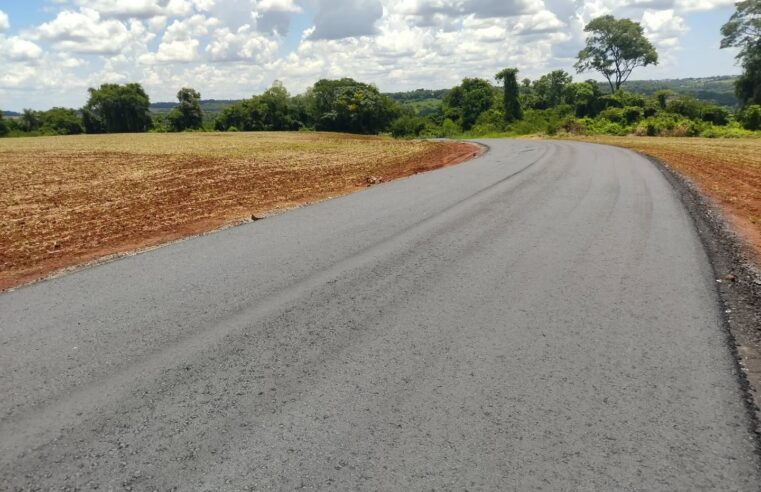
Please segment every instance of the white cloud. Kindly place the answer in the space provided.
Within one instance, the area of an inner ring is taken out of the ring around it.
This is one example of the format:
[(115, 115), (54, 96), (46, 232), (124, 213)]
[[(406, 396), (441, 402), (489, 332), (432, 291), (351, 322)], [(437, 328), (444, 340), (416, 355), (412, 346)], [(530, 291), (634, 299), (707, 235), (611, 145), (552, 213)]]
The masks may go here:
[(10, 28), (10, 23), (9, 18), (7, 14), (1, 10), (0, 11), (0, 33), (2, 33), (6, 31)]
[(33, 61), (38, 59), (43, 55), (43, 51), (37, 44), (17, 36), (13, 36), (5, 40), (0, 40), (0, 46), (2, 49), (2, 56), (14, 61)]
[(181, 17), (192, 14), (195, 9), (202, 11), (213, 5), (214, 0), (75, 0), (80, 7), (96, 10), (102, 17), (122, 19), (134, 18), (139, 19), (149, 19), (160, 16)]
[(168, 63), (188, 63), (198, 59), (197, 49), (200, 43), (197, 37), (205, 35), (209, 32), (209, 29), (214, 27), (219, 23), (216, 19), (197, 14), (183, 20), (175, 20), (165, 31), (157, 52), (153, 53), (144, 53), (138, 57), (138, 61), (143, 64)]
[(206, 49), (212, 61), (241, 61), (246, 60), (254, 62), (269, 60), (278, 48), (277, 42), (255, 31), (248, 25), (243, 25), (236, 32), (232, 32), (227, 28), (223, 28), (217, 31)]
[(295, 4), (293, 0), (260, 0), (258, 1), (254, 0), (253, 6), (254, 10), (262, 12), (282, 12), (297, 13), (302, 11), (301, 7)]
[(664, 48), (674, 48), (678, 46), (680, 36), (687, 32), (686, 23), (682, 17), (676, 15), (673, 9), (659, 11), (649, 10), (644, 12), (642, 19), (642, 25), (648, 38), (657, 46)]
[(117, 20), (109, 19), (102, 19), (97, 11), (90, 9), (84, 9), (78, 12), (67, 10), (59, 13), (55, 19), (39, 26), (33, 31), (33, 35), (38, 39), (52, 42), (57, 49), (84, 54), (116, 54), (122, 51), (133, 37), (125, 24)]
[(318, 10), (314, 20), (314, 29), (309, 38), (318, 40), (322, 39), (331, 40), (369, 35), (373, 35), (377, 32), (376, 25), (383, 15), (383, 6), (379, 0), (321, 0), (318, 5)]

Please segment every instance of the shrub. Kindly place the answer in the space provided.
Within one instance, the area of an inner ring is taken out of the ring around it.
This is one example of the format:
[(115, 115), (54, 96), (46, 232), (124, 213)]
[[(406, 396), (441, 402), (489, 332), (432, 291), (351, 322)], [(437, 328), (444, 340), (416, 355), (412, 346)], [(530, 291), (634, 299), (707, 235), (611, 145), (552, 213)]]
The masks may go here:
[(723, 126), (718, 126), (710, 125), (700, 133), (700, 137), (711, 138), (742, 138), (754, 136), (754, 132), (743, 128), (738, 122), (733, 122)]
[(614, 107), (610, 107), (600, 112), (599, 117), (600, 118), (616, 123), (620, 123), (625, 121), (624, 112), (624, 108)]
[(441, 131), (439, 136), (449, 138), (454, 137), (462, 133), (462, 130), (457, 123), (449, 119), (445, 119), (442, 123), (441, 127)]
[(402, 115), (391, 123), (390, 128), (391, 135), (397, 138), (404, 137), (418, 137), (426, 127), (426, 119), (417, 116), (407, 115)]
[(643, 110), (641, 107), (633, 106), (628, 106), (623, 109), (623, 118), (627, 125), (631, 125), (637, 122), (642, 119), (643, 114)]
[(719, 106), (713, 105), (706, 105), (702, 110), (701, 115), (701, 119), (706, 122), (721, 126), (728, 124), (730, 115), (729, 111)]
[(746, 130), (754, 131), (761, 130), (761, 105), (749, 105), (740, 112), (738, 116), (738, 120)]

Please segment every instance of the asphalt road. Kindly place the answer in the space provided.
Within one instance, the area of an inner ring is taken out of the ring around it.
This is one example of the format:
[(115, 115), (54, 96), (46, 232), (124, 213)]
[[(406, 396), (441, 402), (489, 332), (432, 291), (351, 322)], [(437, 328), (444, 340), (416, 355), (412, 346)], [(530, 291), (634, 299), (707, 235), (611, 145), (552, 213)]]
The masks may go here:
[(572, 142), (490, 141), (491, 152), (469, 163), (377, 186), (362, 192), (92, 268), (0, 295), (0, 490), (66, 488), (216, 490), (322, 488), (389, 490), (759, 490), (761, 471), (735, 366), (722, 325), (711, 269), (692, 222), (669, 184), (652, 164), (629, 151)]

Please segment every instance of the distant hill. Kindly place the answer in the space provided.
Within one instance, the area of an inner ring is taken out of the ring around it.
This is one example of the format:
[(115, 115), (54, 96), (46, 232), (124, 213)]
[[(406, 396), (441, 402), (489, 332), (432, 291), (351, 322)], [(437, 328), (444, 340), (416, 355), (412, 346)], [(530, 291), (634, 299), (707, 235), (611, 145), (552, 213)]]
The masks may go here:
[[(210, 99), (208, 100), (200, 100), (201, 108), (206, 118), (210, 119), (214, 117), (226, 107), (232, 104), (239, 102), (241, 100), (220, 100)], [(175, 102), (157, 102), (150, 105), (150, 111), (154, 114), (166, 114), (179, 103)]]
[[(713, 102), (724, 106), (733, 107), (738, 106), (738, 101), (734, 94), (734, 83), (737, 78), (736, 76), (715, 76), (717, 77), (652, 80), (635, 80), (626, 82), (623, 87), (631, 92), (649, 95), (659, 90), (668, 89), (680, 94), (691, 96), (704, 101)], [(607, 84), (600, 84), (604, 90), (608, 90)]]
[(3, 116), (6, 117), (16, 117), (21, 116), (21, 113), (16, 112), (12, 111), (2, 111)]
[(386, 93), (384, 94), (402, 105), (413, 107), (416, 113), (422, 116), (426, 116), (433, 113), (441, 102), (449, 89), (430, 90), (426, 89), (416, 89), (416, 90), (404, 92)]

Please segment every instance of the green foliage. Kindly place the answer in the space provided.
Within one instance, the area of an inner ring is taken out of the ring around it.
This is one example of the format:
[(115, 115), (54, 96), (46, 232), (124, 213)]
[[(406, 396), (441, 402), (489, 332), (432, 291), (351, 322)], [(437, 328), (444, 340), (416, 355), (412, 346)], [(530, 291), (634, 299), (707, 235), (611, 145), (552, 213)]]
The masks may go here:
[(56, 107), (47, 111), (39, 113), (39, 117), (41, 122), (41, 130), (43, 134), (54, 135), (74, 135), (84, 133), (84, 127), (81, 118), (76, 110), (67, 108)]
[(213, 128), (220, 131), (229, 131), (233, 127), (240, 131), (273, 131), (298, 130), (303, 126), (306, 119), (306, 103), (303, 97), (299, 96), (292, 98), (280, 82), (276, 81), (273, 86), (262, 94), (225, 107), (216, 117), (213, 124)]
[(150, 128), (151, 122), (149, 111), (150, 100), (140, 84), (131, 83), (126, 85), (110, 84), (103, 84), (98, 89), (90, 88), (88, 101), (82, 110), (84, 127), (87, 133), (123, 133), (144, 132)]
[(201, 96), (199, 92), (191, 88), (182, 88), (177, 94), (179, 104), (169, 112), (167, 116), (168, 128), (172, 131), (196, 130), (202, 128), (203, 122), (203, 115), (200, 104), (200, 100)]
[(398, 138), (403, 137), (418, 137), (427, 128), (427, 119), (414, 115), (405, 114), (399, 117), (390, 124), (390, 131), (393, 136)]
[(233, 127), (238, 131), (261, 131), (265, 130), (264, 117), (267, 107), (258, 97), (255, 96), (249, 99), (246, 99), (226, 107), (216, 117), (214, 123), (214, 128), (219, 131), (229, 131)]
[(39, 116), (39, 112), (29, 109), (24, 109), (18, 121), (20, 130), (26, 132), (32, 132), (37, 130), (41, 127), (42, 123)]
[(0, 111), (0, 137), (7, 135), (9, 133), (9, 129), (3, 115), (2, 111)]
[(462, 128), (455, 122), (449, 119), (445, 119), (441, 126), (441, 133), (437, 136), (448, 138), (455, 137), (462, 133)]
[(742, 105), (757, 104), (761, 104), (761, 40), (759, 40), (759, 48), (749, 53), (744, 58), (742, 62), (743, 72), (738, 78), (735, 84), (735, 93)]
[(569, 93), (569, 87), (572, 82), (572, 76), (563, 70), (555, 70), (541, 77), (532, 83), (533, 100), (531, 105), (535, 109), (547, 109), (558, 105), (565, 101)]
[(275, 81), (272, 86), (259, 97), (260, 102), (266, 107), (263, 124), (264, 128), (269, 131), (276, 131), (295, 130), (302, 126), (301, 117), (302, 116), (297, 104), (291, 98), (288, 92), (280, 81)]
[(636, 106), (628, 106), (623, 109), (623, 119), (627, 125), (632, 125), (642, 119), (643, 115), (643, 108)]
[(476, 78), (464, 78), (461, 84), (450, 90), (444, 98), (443, 109), (445, 117), (455, 121), (466, 131), (472, 128), (480, 114), (490, 109), (494, 106), (496, 95), (495, 88), (485, 80)]
[(523, 113), (519, 98), (520, 94), (517, 78), (518, 68), (507, 68), (496, 74), (495, 79), (503, 81), (503, 118), (505, 122), (510, 122), (522, 119)]
[(745, 0), (736, 3), (736, 9), (729, 21), (722, 26), (721, 32), (723, 36), (721, 43), (721, 48), (735, 47), (740, 48), (736, 58), (742, 61), (743, 73), (738, 79), (735, 86), (735, 92), (742, 105), (761, 104), (761, 0)]
[(746, 130), (756, 131), (761, 130), (761, 105), (754, 104), (747, 106), (739, 113), (738, 118), (739, 121)]
[(307, 94), (309, 112), (317, 130), (369, 134), (377, 133), (386, 129), (399, 113), (399, 107), (393, 100), (380, 94), (375, 86), (358, 82), (350, 78), (344, 78), (339, 80), (330, 80), (324, 79), (317, 82)]
[(582, 117), (593, 116), (596, 111), (596, 103), (600, 96), (600, 92), (596, 84), (588, 82), (571, 83), (566, 86), (565, 90), (564, 99), (574, 107), (574, 112), (577, 117)]
[(644, 31), (641, 25), (629, 19), (615, 19), (611, 14), (594, 19), (586, 26), (584, 31), (591, 34), (587, 39), (585, 48), (580, 51), (575, 66), (579, 73), (591, 70), (600, 72), (607, 80), (610, 86), (611, 92), (618, 90), (623, 82), (627, 80), (635, 68), (658, 63), (658, 56), (654, 47), (644, 35)]
[(615, 107), (607, 108), (599, 113), (599, 118), (615, 123), (620, 123), (625, 121), (624, 112), (624, 108)]

